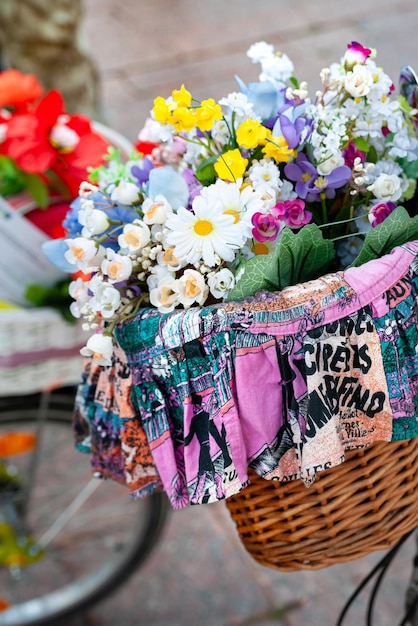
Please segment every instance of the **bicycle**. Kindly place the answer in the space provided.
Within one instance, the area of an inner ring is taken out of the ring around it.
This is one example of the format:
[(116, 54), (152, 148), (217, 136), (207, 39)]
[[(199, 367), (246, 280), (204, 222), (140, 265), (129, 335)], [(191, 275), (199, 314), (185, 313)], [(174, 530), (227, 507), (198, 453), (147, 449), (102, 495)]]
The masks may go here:
[(0, 599), (4, 610), (0, 612), (0, 625), (5, 626), (51, 626), (85, 612), (118, 587), (137, 569), (150, 553), (161, 535), (169, 508), (165, 494), (157, 493), (143, 500), (132, 502), (123, 486), (109, 480), (103, 481), (91, 476), (89, 461), (75, 449), (70, 426), (75, 390), (72, 386), (49, 392), (0, 398)]

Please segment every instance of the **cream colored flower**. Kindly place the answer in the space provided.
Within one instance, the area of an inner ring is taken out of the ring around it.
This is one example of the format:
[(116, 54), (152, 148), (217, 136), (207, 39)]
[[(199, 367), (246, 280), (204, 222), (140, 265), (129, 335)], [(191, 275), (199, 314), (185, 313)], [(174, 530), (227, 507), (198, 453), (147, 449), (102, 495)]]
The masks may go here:
[(113, 345), (112, 338), (97, 332), (89, 338), (85, 347), (80, 350), (80, 354), (86, 357), (90, 357), (100, 365), (107, 366), (112, 365)]
[(150, 303), (157, 308), (162, 313), (168, 313), (174, 310), (174, 308), (179, 304), (179, 294), (177, 288), (177, 282), (175, 278), (172, 274), (167, 273), (163, 277), (159, 279), (156, 287), (150, 289)]
[(102, 271), (108, 278), (108, 283), (117, 283), (126, 280), (131, 276), (132, 270), (132, 262), (130, 257), (116, 253), (113, 249), (109, 248), (106, 251), (106, 257), (103, 261), (101, 267)]
[(186, 308), (188, 308), (194, 304), (203, 305), (207, 297), (209, 290), (201, 273), (192, 269), (186, 269), (182, 276), (177, 280), (178, 298), (179, 302)]
[(124, 226), (122, 234), (118, 238), (118, 243), (121, 249), (130, 253), (134, 253), (145, 247), (151, 241), (151, 233), (149, 227), (145, 223), (140, 220), (134, 220), (134, 222)]

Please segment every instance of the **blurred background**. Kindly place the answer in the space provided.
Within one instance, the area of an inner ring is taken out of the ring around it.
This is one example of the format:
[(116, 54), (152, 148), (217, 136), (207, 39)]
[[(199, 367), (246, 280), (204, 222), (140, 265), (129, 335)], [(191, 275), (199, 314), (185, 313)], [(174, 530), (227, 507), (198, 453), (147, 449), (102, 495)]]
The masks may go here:
[[(246, 82), (257, 79), (259, 70), (245, 55), (253, 42), (265, 40), (289, 55), (295, 65), (295, 76), (309, 83), (312, 94), (319, 85), (319, 70), (342, 57), (348, 42), (355, 41), (377, 49), (379, 63), (397, 84), (400, 67), (406, 64), (418, 68), (418, 3), (414, 0), (352, 0), (343, 3), (332, 0), (213, 0), (204, 3), (191, 0), (0, 0), (0, 39), (2, 65), (36, 73), (47, 88), (58, 87), (66, 97), (68, 110), (87, 113), (135, 141), (157, 95), (166, 97), (183, 83), (196, 98), (218, 98), (238, 89), (234, 74)], [(223, 503), (186, 509), (172, 514), (162, 540), (146, 564), (120, 590), (76, 623), (91, 626), (233, 626), (282, 624), (286, 626), (334, 626), (340, 609), (354, 587), (382, 555), (374, 554), (360, 560), (319, 571), (286, 574), (263, 568), (253, 563), (242, 548)], [(392, 626), (400, 620), (415, 547), (411, 539), (401, 552), (387, 576), (376, 606), (377, 624)], [(363, 599), (344, 622), (349, 626), (365, 623)], [(80, 455), (80, 462), (88, 463), (88, 459)]]

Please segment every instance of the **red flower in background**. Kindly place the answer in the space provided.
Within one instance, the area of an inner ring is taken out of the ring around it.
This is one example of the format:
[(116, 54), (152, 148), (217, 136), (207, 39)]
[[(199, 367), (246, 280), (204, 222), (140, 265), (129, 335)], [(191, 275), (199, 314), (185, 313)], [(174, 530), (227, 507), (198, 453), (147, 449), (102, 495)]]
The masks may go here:
[(27, 105), (39, 99), (43, 93), (43, 89), (37, 78), (31, 74), (25, 74), (13, 69), (9, 69), (0, 73), (0, 107), (10, 107), (16, 110), (26, 109)]
[(72, 196), (76, 196), (81, 182), (88, 177), (87, 166), (95, 167), (103, 162), (103, 158), (109, 143), (92, 129), (89, 119), (81, 115), (66, 115), (63, 96), (56, 90), (51, 90), (40, 102), (24, 112), (14, 114), (6, 122), (5, 140), (0, 146), (0, 152), (12, 159), (23, 172), (42, 176), (52, 170), (68, 189)]

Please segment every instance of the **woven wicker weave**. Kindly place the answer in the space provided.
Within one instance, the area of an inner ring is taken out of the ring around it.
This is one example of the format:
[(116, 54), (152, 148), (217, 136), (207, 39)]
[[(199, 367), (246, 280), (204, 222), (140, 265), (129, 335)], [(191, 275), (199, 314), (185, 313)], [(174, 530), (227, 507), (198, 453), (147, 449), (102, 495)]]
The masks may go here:
[(418, 482), (418, 438), (404, 442), (388, 443), (378, 443), (364, 450), (347, 452), (346, 463), (319, 474), (315, 482), (308, 488), (299, 480), (283, 483), (262, 479), (251, 470), (250, 475), (251, 484), (239, 494), (228, 499), (226, 503), (245, 548), (256, 561), (263, 565), (284, 571), (291, 571), (303, 569), (318, 569), (364, 556), (370, 552), (389, 548), (407, 532), (418, 526), (417, 486)]

